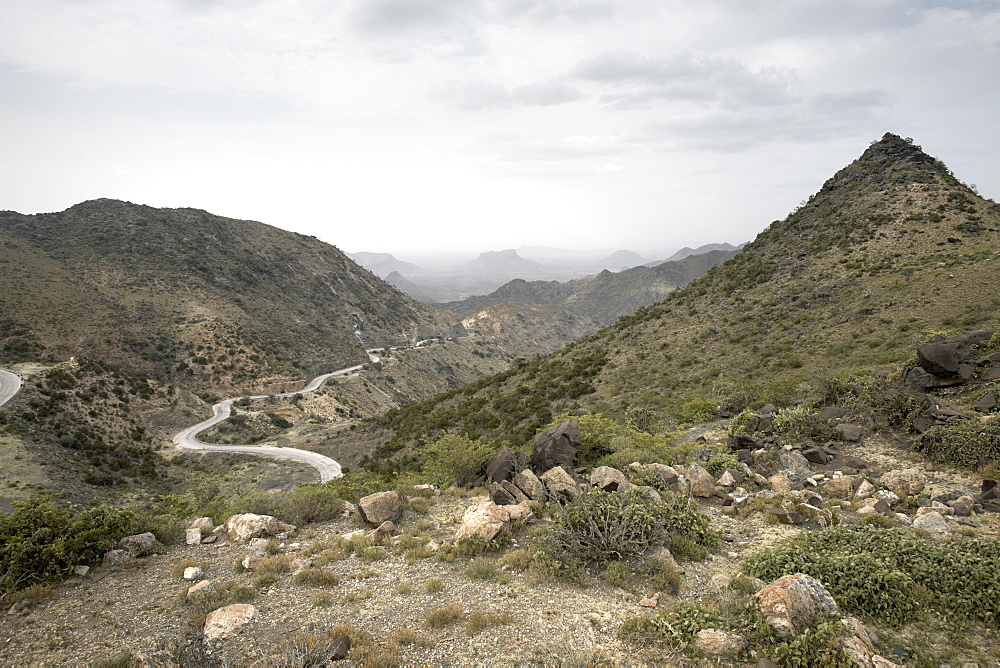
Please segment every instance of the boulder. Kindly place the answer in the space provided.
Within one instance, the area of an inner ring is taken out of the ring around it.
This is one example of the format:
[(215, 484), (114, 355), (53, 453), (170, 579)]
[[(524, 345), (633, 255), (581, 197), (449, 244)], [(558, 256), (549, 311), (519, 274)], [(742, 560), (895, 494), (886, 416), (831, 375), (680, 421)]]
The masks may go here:
[(136, 559), (135, 555), (128, 551), (123, 549), (114, 549), (107, 552), (104, 556), (102, 565), (107, 568), (123, 566)]
[(959, 365), (971, 355), (971, 348), (961, 335), (945, 338), (920, 345), (917, 349), (918, 365), (929, 373), (937, 375), (952, 375), (957, 373)]
[(186, 595), (186, 599), (191, 599), (199, 595), (208, 598), (215, 598), (217, 595), (217, 591), (210, 580), (202, 580), (188, 588)]
[(692, 496), (703, 498), (708, 498), (713, 496), (716, 488), (714, 479), (709, 472), (698, 464), (692, 464), (688, 470), (687, 478), (690, 488), (690, 492)]
[(732, 656), (742, 651), (748, 647), (748, 641), (741, 635), (713, 629), (702, 629), (696, 634), (694, 643), (696, 648), (705, 655), (719, 657)]
[(207, 615), (204, 627), (204, 636), (206, 640), (216, 640), (227, 636), (248, 623), (256, 614), (256, 608), (248, 604), (233, 604), (216, 609)]
[(824, 483), (824, 489), (829, 496), (840, 498), (849, 498), (852, 494), (854, 490), (854, 476), (836, 476)]
[(836, 618), (839, 613), (837, 605), (831, 595), (819, 581), (805, 574), (799, 573), (792, 575), (786, 575), (771, 583), (755, 594), (757, 605), (763, 617), (781, 636), (793, 637), (806, 628), (820, 622)]
[(543, 473), (540, 479), (546, 489), (548, 496), (557, 500), (569, 500), (574, 498), (578, 495), (579, 491), (578, 487), (574, 479), (561, 466), (557, 466)]
[(862, 429), (859, 425), (847, 423), (842, 423), (835, 426), (835, 430), (840, 433), (842, 440), (846, 441), (855, 442), (860, 440), (862, 435)]
[(782, 473), (778, 473), (768, 478), (767, 483), (771, 490), (775, 492), (781, 492), (792, 491), (796, 489), (801, 489), (801, 485), (791, 480), (787, 474)]
[(486, 463), (486, 476), (489, 481), (498, 483), (511, 477), (520, 468), (514, 453), (504, 444), (491, 459)]
[(833, 458), (824, 448), (818, 447), (814, 447), (803, 450), (802, 454), (809, 462), (822, 465), (828, 464)]
[(995, 391), (990, 391), (983, 396), (980, 400), (975, 403), (972, 407), (977, 410), (983, 412), (989, 412), (995, 410), (998, 404), (996, 393)]
[(502, 529), (510, 523), (519, 519), (528, 519), (534, 514), (528, 505), (519, 505), (499, 506), (490, 501), (467, 507), (463, 515), (460, 526), (455, 536), (456, 541), (466, 538), (477, 536), (488, 542), (498, 535)]
[(805, 516), (799, 512), (795, 510), (772, 506), (767, 509), (770, 515), (776, 518), (779, 523), (790, 525), (797, 525), (806, 520)]
[(645, 468), (654, 471), (663, 482), (668, 486), (673, 485), (678, 481), (679, 475), (677, 471), (672, 467), (668, 465), (657, 463), (650, 463), (645, 465)]
[(547, 471), (555, 467), (571, 468), (575, 461), (577, 451), (582, 444), (581, 436), (578, 422), (574, 419), (569, 419), (554, 427), (535, 435), (532, 448), (531, 461), (532, 468), (536, 471)]
[(877, 488), (873, 484), (866, 480), (862, 480), (854, 494), (854, 499), (859, 500), (866, 499), (876, 492)]
[(254, 570), (261, 561), (270, 555), (268, 548), (269, 539), (263, 538), (251, 538), (247, 545), (247, 548), (240, 563), (246, 570)]
[(796, 474), (809, 476), (813, 474), (808, 461), (802, 454), (796, 451), (788, 451), (779, 453), (779, 464), (784, 471)]
[(591, 472), (590, 479), (590, 483), (594, 486), (604, 491), (616, 491), (620, 489), (624, 490), (630, 487), (631, 485), (624, 474), (613, 467), (605, 466), (599, 466)]
[(956, 499), (948, 502), (947, 505), (953, 509), (956, 516), (967, 517), (971, 515), (975, 504), (975, 498), (969, 495), (962, 495)]
[(888, 472), (882, 476), (881, 481), (882, 486), (894, 492), (900, 497), (913, 496), (919, 495), (924, 489), (926, 482), (926, 476), (920, 469), (914, 468), (900, 470), (893, 470)]
[(528, 499), (541, 502), (546, 501), (546, 493), (544, 484), (539, 479), (530, 469), (525, 469), (516, 475), (513, 481), (515, 486), (523, 492)]
[(501, 487), (513, 497), (515, 504), (525, 503), (529, 501), (529, 499), (518, 487), (508, 480), (505, 480), (500, 483)]
[(197, 545), (201, 543), (202, 537), (202, 532), (201, 528), (186, 528), (185, 537), (185, 541), (186, 545)]
[(839, 420), (843, 418), (852, 417), (856, 412), (852, 410), (831, 406), (826, 406), (819, 414), (818, 418), (825, 420), (831, 420), (835, 419)]
[(732, 450), (736, 451), (743, 450), (754, 450), (762, 446), (762, 440), (749, 434), (729, 434), (727, 441), (728, 447)]
[(196, 566), (192, 566), (184, 569), (183, 574), (183, 579), (190, 581), (197, 581), (202, 579), (204, 575), (204, 572), (202, 568)]
[(233, 515), (224, 522), (222, 531), (233, 541), (241, 542), (260, 537), (277, 535), (277, 534), (294, 530), (294, 526), (282, 522), (272, 516), (248, 513), (248, 514)]
[(194, 529), (196, 528), (201, 530), (202, 535), (208, 535), (214, 530), (215, 526), (211, 518), (202, 516), (194, 519), (189, 526), (189, 528)]
[(365, 496), (358, 501), (358, 511), (362, 520), (371, 527), (376, 527), (386, 521), (397, 522), (403, 515), (402, 500), (396, 491), (385, 491)]
[(153, 533), (147, 532), (146, 533), (131, 535), (123, 538), (117, 543), (117, 548), (125, 551), (136, 557), (144, 556), (150, 553), (156, 542), (156, 538)]
[(890, 490), (879, 490), (875, 495), (876, 497), (885, 501), (891, 506), (898, 504), (900, 501), (900, 497), (896, 494)]
[(394, 523), (390, 521), (385, 521), (367, 535), (370, 541), (371, 540), (374, 545), (380, 545), (385, 539), (394, 535), (396, 528)]
[(946, 534), (951, 533), (951, 529), (947, 522), (939, 512), (933, 511), (920, 515), (915, 518), (912, 525), (913, 529), (919, 529), (933, 533), (939, 533)]
[(501, 484), (495, 482), (490, 484), (489, 491), (490, 500), (497, 505), (512, 505), (517, 502), (512, 494), (504, 488)]

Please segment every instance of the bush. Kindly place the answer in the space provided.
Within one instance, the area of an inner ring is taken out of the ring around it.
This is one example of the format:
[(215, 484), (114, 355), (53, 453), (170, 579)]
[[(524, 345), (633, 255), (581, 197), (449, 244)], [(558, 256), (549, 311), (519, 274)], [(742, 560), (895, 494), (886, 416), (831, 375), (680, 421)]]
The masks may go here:
[(496, 445), (486, 442), (449, 434), (442, 437), (427, 447), (424, 452), (425, 457), (421, 469), (430, 482), (441, 488), (454, 484), (466, 486), (474, 482), (481, 472), (486, 462), (496, 451)]
[(619, 631), (619, 637), (636, 642), (650, 642), (661, 643), (674, 648), (682, 647), (692, 642), (699, 631), (708, 628), (718, 628), (722, 621), (718, 615), (695, 604), (685, 602), (680, 604), (676, 608), (648, 616), (626, 618)]
[(68, 508), (55, 505), (49, 495), (36, 495), (26, 500), (13, 503), (13, 512), (0, 518), (0, 592), (19, 588), (37, 581), (51, 581), (67, 575), (75, 565), (96, 562), (120, 538), (132, 532), (134, 515), (131, 511), (102, 506), (78, 513), (71, 512)]
[(1000, 422), (995, 421), (984, 424), (966, 421), (950, 425), (934, 426), (927, 430), (916, 443), (915, 449), (924, 453), (932, 461), (974, 469), (1000, 464)]
[(490, 627), (510, 624), (513, 619), (512, 615), (507, 612), (479, 612), (471, 613), (466, 624), (466, 634), (471, 636), (480, 633)]
[(839, 526), (794, 537), (749, 559), (743, 567), (748, 574), (769, 581), (786, 574), (805, 573), (821, 581), (844, 611), (852, 614), (861, 613), (888, 624), (902, 624), (923, 610), (933, 610), (954, 620), (976, 619), (993, 628), (1000, 628), (1000, 542), (990, 539), (944, 543), (923, 539), (902, 528), (882, 529), (873, 527)]
[(440, 628), (455, 623), (463, 616), (464, 612), (463, 606), (456, 602), (444, 607), (436, 609), (427, 614), (425, 618), (425, 625), (430, 628)]
[(813, 666), (825, 668), (849, 668), (856, 665), (846, 654), (841, 643), (845, 628), (840, 622), (823, 622), (814, 627), (806, 628), (792, 639), (777, 645), (770, 658), (780, 666)]
[(659, 540), (663, 538), (668, 527), (668, 514), (664, 504), (652, 501), (637, 491), (613, 492), (592, 489), (584, 492), (575, 499), (562, 506), (556, 516), (555, 537), (558, 543), (571, 557), (584, 562), (602, 562), (612, 559), (619, 559), (640, 553)]
[(294, 575), (293, 580), (296, 584), (300, 584), (317, 587), (324, 587), (335, 586), (339, 584), (340, 578), (337, 573), (317, 568), (305, 568)]

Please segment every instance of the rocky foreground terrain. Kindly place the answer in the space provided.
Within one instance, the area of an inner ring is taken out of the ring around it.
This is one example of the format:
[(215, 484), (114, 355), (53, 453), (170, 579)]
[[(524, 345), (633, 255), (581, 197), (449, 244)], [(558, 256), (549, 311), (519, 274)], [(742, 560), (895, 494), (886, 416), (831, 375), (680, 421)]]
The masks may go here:
[[(711, 476), (703, 466), (633, 465), (624, 470), (553, 468), (536, 478), (522, 455), (502, 451), (490, 463), (491, 488), (438, 490), (428, 486), (376, 493), (344, 507), (341, 518), (296, 528), (267, 517), (192, 518), (185, 545), (161, 546), (149, 536), (127, 539), (99, 565), (6, 610), (0, 655), (8, 664), (114, 665), (321, 665), (338, 657), (347, 664), (645, 663), (762, 661), (773, 647), (733, 630), (735, 602), (754, 600), (777, 631), (788, 627), (793, 637), (822, 619), (851, 619), (839, 643), (857, 665), (913, 665), (917, 659), (988, 662), (1000, 652), (996, 636), (965, 625), (963, 634), (929, 647), (916, 640), (927, 628), (927, 620), (870, 633), (851, 614), (839, 610), (822, 588), (783, 584), (753, 596), (766, 582), (739, 575), (752, 556), (790, 537), (832, 524), (903, 528), (936, 543), (1000, 537), (1000, 503), (990, 482), (957, 471), (928, 467), (894, 441), (843, 422), (844, 440), (827, 444), (821, 452), (762, 440), (750, 458)], [(675, 539), (673, 556), (667, 534), (641, 558), (570, 570), (558, 561), (551, 542), (557, 506), (595, 486), (621, 495), (637, 481), (659, 480), (659, 491), (640, 485), (633, 494), (690, 499), (722, 540), (704, 559)], [(688, 602), (714, 612), (710, 623), (676, 643), (629, 632), (642, 619), (652, 619)], [(542, 454), (537, 441), (532, 465), (555, 462), (580, 444), (571, 424), (563, 425)], [(686, 435), (693, 443), (735, 443), (726, 420), (690, 429)], [(804, 591), (813, 591), (811, 604), (787, 602)]]

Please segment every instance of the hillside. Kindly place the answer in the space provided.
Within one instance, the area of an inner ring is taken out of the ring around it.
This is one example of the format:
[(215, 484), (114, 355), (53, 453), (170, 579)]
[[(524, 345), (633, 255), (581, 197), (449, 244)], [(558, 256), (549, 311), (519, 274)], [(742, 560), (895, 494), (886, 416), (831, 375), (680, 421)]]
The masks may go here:
[(160, 209), (112, 200), (94, 200), (51, 214), (26, 215), (0, 212), (0, 308), (6, 326), (0, 332), (1, 361), (8, 363), (86, 356), (109, 361), (191, 389), (254, 390), (274, 379), (301, 378), (366, 360), (365, 348), (399, 342), (415, 335), (445, 334), (455, 321), (449, 314), (414, 301), (355, 264), (336, 248), (318, 240), (251, 221), (234, 220), (191, 209)]
[(460, 301), (443, 303), (439, 305), (456, 313), (465, 319), (486, 307), (498, 304), (510, 304), (522, 306), (557, 305), (590, 319), (603, 326), (613, 323), (618, 317), (632, 313), (638, 308), (657, 302), (674, 290), (705, 274), (709, 268), (733, 256), (733, 252), (712, 251), (674, 262), (665, 262), (654, 267), (638, 266), (619, 272), (605, 270), (598, 274), (564, 282), (513, 280), (487, 295), (471, 297)]
[(531, 357), (556, 350), (597, 330), (600, 324), (565, 307), (548, 304), (520, 305), (501, 303), (485, 308), (464, 319), (463, 324), (467, 329), (488, 340), (505, 353), (514, 357)]
[(660, 302), (618, 320), (612, 327), (520, 368), (389, 416), (382, 423), (396, 430), (396, 439), (382, 453), (449, 428), (522, 443), (562, 411), (589, 409), (620, 417), (648, 410), (657, 421), (682, 414), (686, 401), (709, 400), (731, 411), (772, 401), (785, 405), (836, 375), (895, 370), (912, 358), (915, 347), (937, 332), (953, 333), (998, 325), (1000, 206), (973, 193), (941, 163), (910, 142), (889, 133), (825, 183), (808, 202), (781, 221), (775, 221), (736, 256)]

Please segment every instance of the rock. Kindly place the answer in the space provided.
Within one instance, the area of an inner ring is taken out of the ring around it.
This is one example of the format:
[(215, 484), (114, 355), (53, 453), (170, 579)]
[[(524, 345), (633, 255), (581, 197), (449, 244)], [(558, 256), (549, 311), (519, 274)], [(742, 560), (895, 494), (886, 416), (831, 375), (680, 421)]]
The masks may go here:
[(477, 536), (488, 542), (494, 538), (506, 526), (513, 521), (530, 518), (533, 514), (532, 510), (526, 505), (519, 505), (499, 506), (490, 501), (467, 507), (463, 515), (460, 526), (455, 536), (456, 541), (466, 538)]
[(215, 543), (218, 539), (218, 535), (214, 534), (211, 534), (202, 539), (201, 544), (211, 544)]
[(591, 484), (604, 491), (616, 491), (620, 489), (624, 490), (632, 486), (629, 482), (624, 474), (616, 469), (608, 466), (599, 466), (591, 472), (590, 479)]
[(926, 483), (926, 476), (920, 469), (914, 468), (902, 470), (892, 470), (883, 475), (881, 479), (881, 484), (901, 497), (920, 495), (924, 488)]
[(884, 514), (890, 510), (890, 506), (884, 499), (877, 497), (871, 497), (865, 500), (863, 507), (858, 510), (859, 514), (873, 513)]
[(918, 365), (929, 373), (937, 375), (952, 375), (957, 373), (959, 365), (971, 355), (971, 347), (961, 335), (944, 338), (938, 341), (934, 341), (920, 345), (917, 349)]
[(534, 501), (544, 502), (546, 498), (545, 486), (534, 473), (529, 469), (525, 469), (516, 475), (513, 480), (515, 486), (522, 491), (527, 498)]
[(689, 483), (692, 496), (703, 498), (708, 498), (713, 496), (715, 492), (715, 482), (713, 478), (706, 469), (697, 464), (692, 464), (689, 468), (687, 475), (687, 479)]
[(672, 467), (668, 465), (656, 463), (645, 464), (646, 469), (654, 471), (664, 483), (667, 486), (673, 485), (677, 482), (679, 475), (677, 471)]
[(207, 615), (204, 627), (204, 636), (206, 640), (216, 640), (227, 636), (248, 623), (255, 615), (257, 611), (254, 606), (246, 604), (233, 604), (216, 609)]
[(78, 565), (73, 568), (74, 574), (80, 577), (84, 577), (88, 575), (90, 571), (90, 566), (86, 565)]
[(854, 415), (855, 411), (838, 407), (828, 406), (823, 409), (819, 414), (818, 418), (825, 420), (830, 420), (846, 418)]
[(668, 548), (663, 546), (655, 546), (648, 549), (644, 555), (648, 560), (661, 562), (664, 568), (679, 572), (683, 572)]
[(801, 488), (801, 485), (796, 483), (789, 478), (789, 476), (783, 473), (779, 473), (770, 477), (767, 481), (767, 483), (772, 491), (777, 492), (781, 492), (792, 491)]
[(975, 500), (972, 496), (964, 495), (946, 504), (952, 508), (957, 516), (967, 517), (971, 515), (975, 504)]
[(808, 461), (802, 454), (796, 451), (789, 451), (779, 453), (779, 463), (783, 471), (791, 473), (809, 476), (813, 474)]
[(933, 533), (951, 533), (951, 529), (947, 522), (939, 512), (931, 511), (916, 517), (913, 522), (912, 527), (915, 529), (921, 529)]
[(575, 419), (569, 419), (558, 425), (534, 436), (531, 458), (532, 468), (536, 471), (547, 471), (556, 467), (571, 468), (575, 461), (577, 451), (582, 444), (579, 425)]
[(862, 481), (855, 492), (854, 499), (858, 500), (862, 500), (867, 498), (874, 494), (877, 488), (873, 484), (866, 480), (862, 480)]
[(210, 534), (214, 530), (215, 526), (210, 517), (196, 517), (190, 524), (189, 528), (193, 529), (197, 528), (201, 531), (203, 536)]
[(726, 470), (715, 483), (716, 485), (724, 487), (729, 487), (731, 488), (736, 486), (739, 484), (736, 479), (729, 470)]
[(134, 554), (126, 550), (120, 549), (112, 549), (104, 555), (103, 562), (103, 567), (114, 567), (123, 566), (136, 558)]
[(921, 393), (929, 389), (937, 386), (938, 378), (919, 366), (914, 366), (907, 370), (904, 380), (904, 387), (909, 391), (913, 393)]
[(702, 629), (695, 636), (695, 647), (701, 652), (708, 656), (722, 657), (735, 655), (748, 647), (748, 641), (740, 635), (713, 629)]
[(192, 566), (184, 569), (183, 574), (183, 580), (194, 581), (201, 580), (204, 575), (204, 571), (200, 567)]
[(644, 496), (646, 498), (657, 503), (663, 502), (662, 495), (654, 488), (650, 486), (635, 486), (630, 484), (629, 489), (634, 489)]
[(269, 539), (264, 538), (252, 538), (248, 543), (244, 556), (240, 563), (246, 570), (254, 570), (261, 561), (270, 555), (268, 548)]
[(898, 504), (900, 500), (899, 496), (893, 492), (889, 490), (879, 490), (875, 496), (883, 500), (891, 506)]
[(773, 506), (768, 508), (769, 514), (777, 519), (779, 523), (790, 525), (796, 525), (801, 523), (806, 519), (803, 515), (797, 511)]
[(394, 491), (385, 491), (363, 497), (358, 502), (358, 511), (362, 520), (370, 526), (375, 527), (387, 521), (396, 522), (402, 517), (403, 510), (401, 497)]
[(989, 412), (995, 410), (998, 404), (996, 393), (995, 391), (990, 391), (983, 396), (980, 400), (975, 403), (972, 407), (977, 410), (983, 412)]
[(917, 509), (915, 514), (916, 518), (929, 513), (935, 513), (943, 515), (954, 515), (954, 509), (939, 502), (935, 502), (930, 506), (922, 506)]
[(658, 592), (651, 592), (638, 602), (641, 607), (654, 608), (657, 606), (660, 593)]
[(569, 500), (575, 498), (579, 492), (576, 482), (562, 467), (556, 466), (543, 474), (540, 478), (546, 489), (548, 496), (554, 499), (560, 500)]
[(803, 450), (802, 454), (809, 462), (822, 465), (828, 464), (833, 458), (825, 449), (818, 447), (814, 447)]
[(396, 528), (394, 523), (390, 521), (385, 521), (367, 535), (374, 545), (380, 545), (385, 539), (394, 535)]
[(145, 533), (132, 535), (122, 538), (117, 545), (118, 549), (127, 551), (132, 555), (136, 557), (144, 556), (150, 553), (156, 541), (156, 537), (153, 533), (147, 532)]
[(853, 494), (854, 477), (850, 476), (835, 476), (824, 484), (823, 488), (829, 496), (840, 498), (848, 498)]
[(345, 659), (349, 654), (351, 647), (351, 640), (349, 635), (343, 635), (332, 639), (329, 642), (327, 653), (330, 661), (337, 661)]
[(512, 505), (516, 503), (515, 497), (500, 484), (495, 482), (490, 484), (489, 492), (490, 500), (498, 505)]
[(835, 426), (835, 430), (840, 433), (842, 440), (846, 441), (855, 442), (860, 440), (862, 435), (862, 428), (858, 425), (847, 423), (842, 423)]
[(759, 610), (769, 624), (782, 636), (793, 637), (809, 626), (839, 616), (839, 611), (837, 605), (831, 595), (819, 581), (805, 574), (798, 573), (793, 575), (786, 575), (763, 588), (755, 596)]
[(197, 527), (187, 529), (185, 533), (185, 541), (187, 545), (197, 545), (201, 543), (202, 537), (202, 529)]
[(248, 514), (233, 515), (226, 520), (222, 530), (231, 540), (241, 542), (260, 537), (277, 535), (277, 534), (294, 530), (294, 526), (286, 524), (271, 516), (248, 513)]
[(515, 504), (525, 503), (529, 501), (529, 498), (509, 480), (505, 480), (500, 483), (501, 487), (513, 497)]
[(203, 596), (207, 598), (215, 598), (217, 595), (217, 591), (210, 580), (201, 580), (189, 588), (185, 597), (189, 600), (197, 596)]
[(489, 481), (498, 483), (511, 477), (520, 468), (514, 453), (504, 444), (491, 459), (486, 463), (486, 476)]
[(730, 449), (736, 451), (747, 449), (752, 450), (761, 447), (762, 441), (760, 439), (748, 434), (730, 434), (727, 440), (727, 444)]
[(341, 511), (340, 516), (344, 518), (348, 518), (352, 516), (357, 511), (357, 507), (353, 504), (345, 501), (343, 510)]

